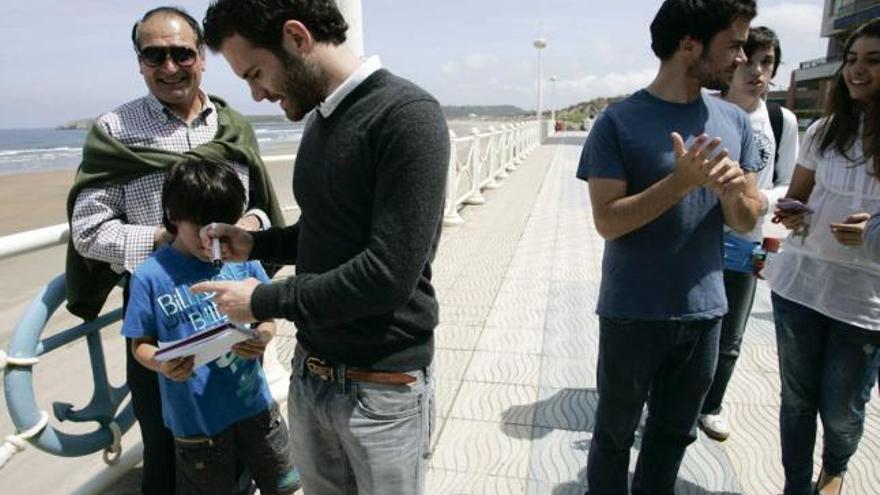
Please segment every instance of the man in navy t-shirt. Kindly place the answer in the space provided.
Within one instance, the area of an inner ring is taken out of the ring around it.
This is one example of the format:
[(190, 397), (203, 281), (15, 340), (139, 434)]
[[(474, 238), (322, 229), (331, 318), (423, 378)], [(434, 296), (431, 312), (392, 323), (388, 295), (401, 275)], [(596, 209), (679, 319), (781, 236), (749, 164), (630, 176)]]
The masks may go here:
[(727, 310), (722, 280), (723, 260), (722, 225), (746, 232), (754, 226), (762, 207), (753, 176), (760, 166), (747, 115), (735, 106), (705, 94), (703, 88), (719, 89), (729, 82), (737, 66), (747, 61), (742, 49), (756, 10), (753, 0), (665, 1), (651, 24), (652, 48), (662, 64), (652, 84), (605, 111), (593, 127), (584, 149), (577, 175), (588, 182), (596, 230), (606, 239), (602, 281), (597, 311), (600, 317), (598, 377), (599, 402), (588, 464), (588, 488), (593, 495), (626, 493), (630, 450), (645, 401), (649, 411), (632, 486), (632, 494), (672, 494), (685, 448), (696, 439), (696, 420), (716, 367), (720, 320)]

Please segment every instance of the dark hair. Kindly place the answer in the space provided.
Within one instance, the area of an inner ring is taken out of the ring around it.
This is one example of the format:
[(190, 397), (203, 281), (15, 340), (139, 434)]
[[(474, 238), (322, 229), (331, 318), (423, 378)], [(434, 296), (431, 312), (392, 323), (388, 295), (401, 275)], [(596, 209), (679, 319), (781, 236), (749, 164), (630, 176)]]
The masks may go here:
[(665, 0), (661, 6), (650, 26), (652, 42), (651, 47), (656, 56), (662, 61), (668, 60), (678, 49), (682, 39), (689, 36), (707, 46), (718, 32), (728, 28), (738, 19), (750, 20), (756, 16), (756, 5), (754, 0)]
[(864, 125), (864, 135), (871, 140), (861, 143), (865, 160), (873, 158), (873, 173), (880, 181), (880, 100), (880, 95), (875, 95), (874, 101), (864, 105), (852, 99), (844, 80), (843, 69), (846, 65), (847, 55), (855, 41), (862, 37), (880, 38), (880, 18), (875, 18), (861, 25), (848, 37), (843, 51), (844, 60), (838, 69), (827, 100), (825, 113), (828, 117), (821, 129), (822, 137), (819, 149), (823, 155), (830, 147), (852, 162), (857, 157), (851, 157), (847, 154), (856, 140), (861, 116), (865, 114)]
[(136, 52), (140, 51), (140, 36), (139, 29), (142, 24), (155, 15), (161, 14), (178, 17), (182, 19), (189, 25), (196, 37), (196, 46), (199, 51), (205, 46), (205, 38), (201, 27), (198, 22), (183, 9), (178, 7), (170, 6), (162, 6), (150, 10), (144, 14), (142, 18), (135, 22), (132, 28), (131, 35), (131, 39)]
[(283, 24), (289, 20), (297, 20), (306, 27), (317, 42), (339, 45), (345, 42), (348, 26), (333, 0), (214, 0), (209, 7), (203, 22), (208, 46), (214, 51), (218, 51), (223, 42), (232, 35), (237, 33), (257, 47), (265, 48), (276, 53), (281, 49)]
[(241, 180), (231, 165), (221, 162), (215, 162), (198, 159), (186, 159), (172, 166), (165, 180), (162, 194), (163, 216), (163, 226), (172, 234), (176, 234), (176, 222), (187, 221), (199, 226), (214, 222), (234, 224), (242, 215), (246, 201), (245, 190)]
[(772, 47), (775, 57), (772, 77), (775, 77), (779, 65), (781, 61), (781, 49), (779, 40), (775, 32), (767, 27), (763, 26), (750, 28), (748, 39), (743, 48), (748, 59), (751, 60), (754, 53), (760, 49)]

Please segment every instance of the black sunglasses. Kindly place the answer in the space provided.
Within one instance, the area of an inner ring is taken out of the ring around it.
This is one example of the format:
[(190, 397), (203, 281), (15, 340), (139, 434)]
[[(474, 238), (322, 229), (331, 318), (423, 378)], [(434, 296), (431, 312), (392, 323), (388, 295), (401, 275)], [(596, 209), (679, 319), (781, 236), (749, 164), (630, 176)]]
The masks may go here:
[(188, 47), (172, 46), (165, 47), (149, 46), (138, 50), (138, 58), (150, 67), (158, 67), (165, 63), (166, 59), (170, 55), (175, 64), (182, 67), (188, 67), (193, 65), (197, 59), (198, 53), (193, 49)]

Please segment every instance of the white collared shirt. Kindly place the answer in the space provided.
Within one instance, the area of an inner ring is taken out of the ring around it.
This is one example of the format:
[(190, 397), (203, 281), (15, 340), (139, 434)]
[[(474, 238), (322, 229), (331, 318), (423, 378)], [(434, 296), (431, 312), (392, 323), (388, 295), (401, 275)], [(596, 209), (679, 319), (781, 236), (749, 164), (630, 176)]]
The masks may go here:
[(380, 60), (378, 56), (373, 56), (363, 61), (360, 67), (356, 70), (344, 81), (317, 107), (317, 111), (325, 118), (329, 117), (346, 97), (364, 81), (375, 72), (382, 68)]

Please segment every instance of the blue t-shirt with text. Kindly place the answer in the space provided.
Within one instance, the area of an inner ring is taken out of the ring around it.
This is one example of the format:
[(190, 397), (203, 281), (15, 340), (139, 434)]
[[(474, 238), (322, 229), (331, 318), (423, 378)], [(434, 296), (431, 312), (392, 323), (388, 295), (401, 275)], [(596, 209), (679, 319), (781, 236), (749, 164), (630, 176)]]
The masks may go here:
[[(708, 188), (701, 187), (694, 190), (659, 217), (640, 228), (613, 240), (606, 241), (597, 314), (611, 318), (647, 320), (696, 320), (723, 316), (727, 309), (722, 277), (723, 261), (723, 217), (719, 200)], [(643, 89), (626, 99), (607, 108), (592, 128), (582, 153), (577, 175), (579, 179), (606, 178), (624, 180), (627, 186), (626, 196), (638, 194), (673, 172), (675, 161), (671, 132), (678, 132), (688, 145), (700, 134), (721, 138), (720, 148), (727, 148), (731, 160), (739, 162), (743, 170), (757, 172), (762, 166), (754, 143), (748, 115), (736, 106), (703, 92), (694, 102), (676, 103), (661, 100)]]
[[(177, 340), (228, 321), (227, 317), (219, 313), (211, 298), (213, 294), (193, 294), (189, 288), (193, 284), (208, 280), (241, 280), (252, 277), (264, 282), (269, 280), (259, 262), (225, 263), (220, 269), (165, 244), (137, 269), (130, 279), (130, 295), (121, 334), (130, 338), (151, 337), (160, 342)], [(159, 374), (159, 381), (164, 422), (176, 437), (182, 437), (218, 434), (236, 422), (253, 416), (267, 409), (273, 400), (258, 360), (242, 358), (230, 352), (212, 362), (193, 370), (193, 376), (184, 382), (175, 382)]]

